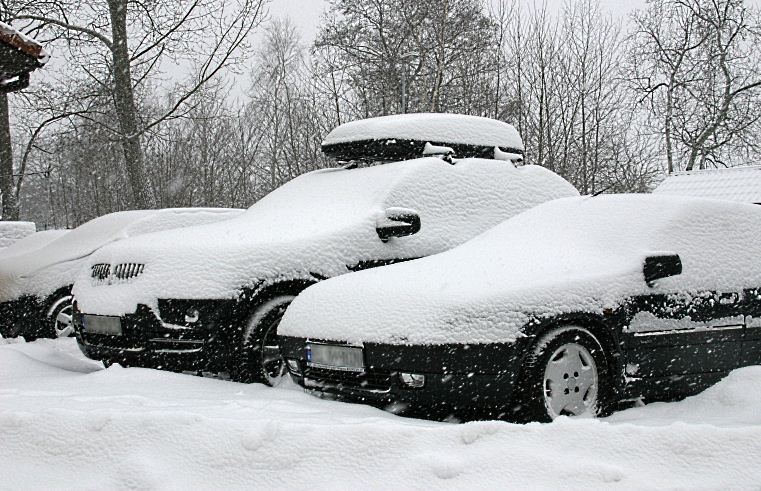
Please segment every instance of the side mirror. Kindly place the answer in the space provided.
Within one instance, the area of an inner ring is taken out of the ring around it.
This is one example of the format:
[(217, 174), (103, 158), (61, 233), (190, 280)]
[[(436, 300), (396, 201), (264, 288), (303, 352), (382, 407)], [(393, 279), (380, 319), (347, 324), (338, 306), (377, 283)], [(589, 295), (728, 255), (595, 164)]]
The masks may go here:
[(376, 222), (376, 232), (381, 241), (386, 242), (391, 238), (396, 237), (401, 237), (413, 235), (420, 231), (421, 227), (421, 221), (419, 216), (416, 211), (404, 208), (389, 208), (385, 210), (385, 215), (379, 217)]
[(652, 287), (657, 280), (678, 275), (682, 273), (682, 264), (680, 256), (677, 254), (660, 255), (650, 256), (645, 259), (643, 270), (644, 278), (648, 286)]

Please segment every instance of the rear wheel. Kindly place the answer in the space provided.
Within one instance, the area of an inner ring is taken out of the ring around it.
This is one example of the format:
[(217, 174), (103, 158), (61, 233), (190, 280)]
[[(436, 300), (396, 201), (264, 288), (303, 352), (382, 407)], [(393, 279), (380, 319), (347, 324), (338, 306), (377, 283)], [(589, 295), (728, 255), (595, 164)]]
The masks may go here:
[(46, 331), (50, 337), (55, 338), (74, 336), (73, 315), (73, 297), (70, 295), (66, 295), (55, 300), (50, 306), (46, 314)]
[(567, 326), (549, 332), (537, 342), (525, 360), (520, 384), (518, 388), (520, 402), (514, 411), (520, 421), (551, 421), (560, 416), (599, 416), (609, 404), (611, 387), (606, 355), (601, 344), (593, 334), (584, 328), (576, 326)]
[(235, 380), (246, 383), (258, 382), (277, 387), (288, 376), (284, 361), (280, 352), (280, 337), (277, 332), (277, 328), (288, 306), (295, 297), (291, 295), (283, 295), (274, 298), (260, 305), (247, 319), (243, 336), (242, 347), (237, 365), (232, 374)]

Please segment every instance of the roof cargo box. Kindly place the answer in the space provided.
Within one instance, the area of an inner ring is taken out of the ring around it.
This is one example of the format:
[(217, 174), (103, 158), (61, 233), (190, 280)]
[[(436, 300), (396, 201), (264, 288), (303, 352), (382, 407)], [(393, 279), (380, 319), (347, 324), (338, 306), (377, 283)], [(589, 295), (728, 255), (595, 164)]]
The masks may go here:
[(451, 150), (452, 157), (461, 158), (473, 157), (490, 159), (521, 160), (525, 148), (520, 135), (512, 125), (492, 119), (482, 117), (452, 114), (417, 113), (378, 117), (346, 123), (333, 130), (322, 143), (322, 151), (327, 155), (340, 161), (375, 161), (386, 162), (413, 159), (428, 154)]

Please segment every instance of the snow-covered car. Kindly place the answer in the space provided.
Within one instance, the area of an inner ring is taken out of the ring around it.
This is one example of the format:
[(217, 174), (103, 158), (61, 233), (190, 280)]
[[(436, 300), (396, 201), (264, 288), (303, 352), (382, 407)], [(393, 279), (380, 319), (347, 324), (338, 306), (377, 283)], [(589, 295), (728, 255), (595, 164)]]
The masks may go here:
[[(442, 252), (462, 243), (521, 211), (555, 198), (579, 195), (575, 188), (559, 176), (538, 166), (517, 167), (503, 160), (472, 158), (450, 161), (446, 156), (421, 158), (366, 167), (324, 169), (299, 176), (263, 198), (240, 217), (223, 223), (141, 237), (103, 248), (90, 259), (91, 274), (83, 274), (74, 285), (80, 313), (75, 318), (80, 346), (88, 357), (116, 363), (181, 370), (205, 370), (230, 373), (234, 380), (276, 383), (284, 373), (276, 327), (288, 303), (305, 288), (326, 278)], [(523, 146), (513, 127), (493, 120), (460, 117), (453, 120), (464, 127), (487, 123), (475, 146), (458, 149), (462, 155), (471, 150), (507, 153), (509, 149)], [(418, 156), (435, 144), (450, 143), (436, 135), (436, 125), (418, 124), (412, 138), (402, 139), (405, 146), (415, 146)], [(346, 139), (385, 140), (382, 150), (399, 144), (384, 127), (382, 132), (350, 132)], [(123, 281), (112, 281), (106, 272), (120, 264), (139, 264), (139, 273)], [(348, 157), (363, 157), (356, 145)], [(427, 115), (401, 119), (420, 122)], [(328, 135), (327, 146), (335, 135)]]
[(91, 254), (105, 244), (141, 234), (198, 224), (204, 224), (234, 217), (244, 211), (236, 209), (208, 208), (179, 208), (155, 210), (137, 210), (112, 213), (93, 219), (70, 231), (64, 232), (58, 231), (42, 232), (33, 235), (0, 252), (0, 334), (4, 337), (24, 336), (28, 339), (65, 336), (71, 334), (72, 299), (71, 290), (74, 279)]
[(16, 221), (0, 221), (0, 251), (4, 248), (8, 247), (17, 241), (35, 233), (36, 229), (36, 225), (32, 222)]
[(341, 399), (397, 407), (437, 417), (440, 411), (517, 419), (550, 420), (562, 415), (601, 414), (625, 399), (673, 399), (699, 392), (738, 367), (761, 363), (761, 263), (758, 259), (758, 239), (761, 234), (761, 206), (695, 198), (648, 195), (610, 195), (569, 198), (546, 203), (515, 217), (459, 247), (433, 257), (330, 280), (306, 289), (292, 304), (279, 326), (283, 353), (293, 379), (309, 390)]
[(54, 229), (35, 232), (21, 239), (17, 240), (10, 245), (0, 249), (0, 261), (4, 260), (11, 257), (22, 255), (38, 250), (52, 242), (62, 237), (70, 231), (66, 229)]

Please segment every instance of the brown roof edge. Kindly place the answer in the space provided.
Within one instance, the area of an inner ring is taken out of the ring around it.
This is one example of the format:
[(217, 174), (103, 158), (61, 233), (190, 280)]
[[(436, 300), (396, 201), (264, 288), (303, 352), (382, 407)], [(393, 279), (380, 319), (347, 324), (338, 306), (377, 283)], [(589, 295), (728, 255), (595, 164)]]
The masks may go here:
[(8, 25), (4, 23), (0, 22), (0, 42), (3, 42), (21, 51), (25, 54), (34, 58), (41, 64), (43, 64), (47, 61), (48, 55), (40, 44), (25, 36)]

